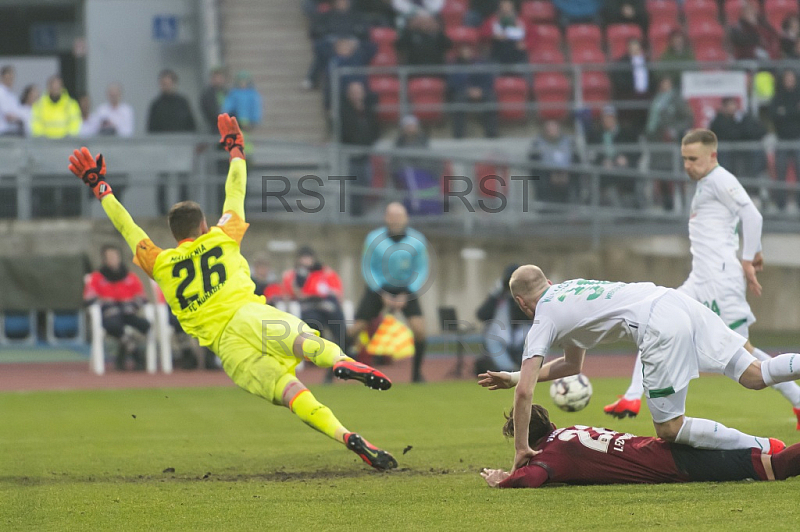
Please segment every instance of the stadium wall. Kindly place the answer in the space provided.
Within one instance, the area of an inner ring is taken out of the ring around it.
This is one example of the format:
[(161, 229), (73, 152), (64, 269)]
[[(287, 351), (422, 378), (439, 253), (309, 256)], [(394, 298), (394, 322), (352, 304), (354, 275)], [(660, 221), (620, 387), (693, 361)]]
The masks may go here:
[[(592, 249), (589, 241), (577, 238), (516, 241), (512, 238), (469, 238), (429, 235), (434, 257), (434, 281), (421, 300), (431, 334), (439, 333), (437, 306), (456, 306), (460, 319), (474, 321), (476, 308), (495, 285), (506, 264), (532, 262), (540, 265), (554, 282), (579, 277), (628, 281), (651, 281), (665, 286), (678, 287), (690, 272), (691, 261), (687, 238), (682, 235), (604, 240), (597, 249)], [(309, 245), (315, 248), (323, 261), (337, 270), (343, 278), (347, 298), (357, 302), (364, 290), (359, 264), (363, 242), (369, 228), (277, 222), (253, 222), (243, 243), (243, 253), (249, 258), (262, 251), (270, 256), (273, 268), (278, 274), (293, 264), (294, 246)], [(99, 264), (99, 248), (105, 244), (125, 245), (111, 224), (102, 220), (62, 220), (43, 222), (0, 221), (0, 256), (42, 256), (62, 254), (88, 254), (93, 265)], [(785, 331), (800, 330), (800, 235), (766, 235), (763, 243), (767, 269), (759, 277), (764, 289), (762, 298), (749, 297), (758, 321), (754, 328), (764, 331)], [(174, 243), (164, 221), (149, 221), (141, 224), (157, 244), (167, 246)]]

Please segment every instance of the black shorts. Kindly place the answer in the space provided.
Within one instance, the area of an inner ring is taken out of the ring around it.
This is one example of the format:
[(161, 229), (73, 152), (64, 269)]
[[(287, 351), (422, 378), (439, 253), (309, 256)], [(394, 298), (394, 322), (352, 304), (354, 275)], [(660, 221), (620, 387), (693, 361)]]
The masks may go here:
[[(367, 288), (360, 302), (355, 314), (355, 320), (363, 320), (368, 322), (379, 316), (383, 308), (383, 299), (380, 293)], [(408, 318), (423, 315), (417, 298), (413, 296), (407, 303), (402, 310), (403, 314)]]
[(691, 481), (730, 481), (750, 479), (762, 480), (754, 468), (752, 456), (753, 449), (725, 450), (704, 450), (678, 444), (670, 444), (671, 452), (676, 465), (679, 471), (688, 476)]

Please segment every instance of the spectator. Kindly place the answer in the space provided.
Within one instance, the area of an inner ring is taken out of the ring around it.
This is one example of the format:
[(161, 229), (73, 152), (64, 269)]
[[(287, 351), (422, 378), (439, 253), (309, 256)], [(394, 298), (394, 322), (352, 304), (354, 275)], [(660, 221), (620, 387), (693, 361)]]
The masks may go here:
[[(732, 97), (722, 98), (720, 109), (708, 128), (717, 135), (720, 145), (718, 152), (718, 163), (739, 178), (756, 178), (766, 167), (766, 160), (763, 148), (748, 149), (725, 147), (724, 142), (761, 141), (767, 132), (760, 120), (739, 107), (738, 99)], [(751, 196), (758, 194), (749, 187), (745, 187)]]
[(220, 110), (227, 94), (227, 73), (224, 68), (219, 67), (212, 70), (211, 72), (208, 86), (202, 91), (200, 103), (201, 112), (208, 126), (208, 131), (212, 134), (218, 134), (217, 119), (221, 111)]
[(562, 27), (572, 24), (581, 23), (599, 23), (599, 15), (603, 4), (602, 0), (553, 0), (552, 2), (556, 8), (559, 14), (559, 22)]
[(21, 108), (18, 97), (14, 94), (13, 89), (15, 78), (15, 70), (13, 66), (7, 65), (0, 68), (0, 136), (8, 135), (17, 136), (23, 136), (25, 133), (25, 127), (24, 112)]
[[(679, 143), (685, 133), (692, 125), (694, 119), (692, 109), (681, 96), (679, 90), (675, 89), (672, 77), (665, 77), (660, 80), (657, 93), (650, 106), (645, 134), (648, 141), (673, 145)], [(662, 151), (656, 150), (651, 155), (649, 167), (654, 170), (669, 172), (676, 172), (681, 169), (673, 167), (674, 159), (671, 151), (667, 150)], [(656, 188), (661, 196), (664, 208), (672, 211), (673, 205), (672, 182), (664, 181), (656, 181)]]
[(354, 0), (353, 8), (364, 15), (369, 26), (384, 26), (393, 27), (395, 23), (395, 12), (392, 4), (392, 0)]
[[(469, 9), (465, 16), (463, 23), (467, 26), (474, 27), (479, 27), (483, 25), (485, 21), (497, 12), (500, 0), (469, 0)], [(515, 10), (519, 11), (521, 0), (514, 0), (514, 4)]]
[[(377, 49), (373, 42), (361, 42), (354, 38), (342, 38), (336, 40), (334, 46), (334, 53), (328, 62), (328, 66), (324, 81), (325, 90), (323, 95), (325, 108), (329, 109), (331, 94), (330, 86), (333, 76), (333, 70), (338, 67), (352, 67), (367, 66)], [(338, 90), (341, 95), (352, 81), (357, 81), (366, 85), (367, 77), (362, 74), (348, 74), (339, 76), (339, 86)]]
[(445, 61), (445, 55), (452, 43), (443, 31), (441, 25), (437, 19), (426, 12), (421, 10), (412, 16), (401, 31), (395, 44), (405, 64), (412, 65), (443, 65)]
[(192, 132), (196, 131), (195, 121), (188, 100), (184, 96), (177, 93), (178, 76), (173, 70), (163, 70), (159, 75), (160, 95), (152, 101), (149, 111), (147, 126), (147, 132), (152, 133), (183, 132)]
[[(594, 163), (608, 170), (619, 168), (630, 169), (636, 168), (639, 161), (639, 150), (621, 149), (620, 144), (632, 144), (638, 142), (638, 134), (628, 127), (622, 126), (618, 123), (616, 110), (612, 105), (608, 105), (603, 108), (599, 124), (590, 133), (588, 140), (599, 147)], [(640, 208), (638, 184), (636, 179), (623, 177), (608, 173), (603, 173), (601, 180), (601, 203), (615, 207)]]
[(330, 58), (333, 54), (333, 43), (337, 40), (345, 38), (354, 38), (365, 42), (368, 38), (369, 27), (362, 14), (352, 9), (350, 0), (334, 0), (332, 7), (328, 12), (317, 14), (310, 25), (310, 37), (313, 42), (314, 57), (308, 71), (306, 78), (303, 82), (303, 87), (307, 89), (316, 88), (319, 76), (323, 73)]
[(480, 31), (482, 38), (491, 42), (491, 60), (501, 64), (508, 64), (527, 63), (528, 59), (525, 36), (526, 32), (525, 22), (519, 17), (511, 0), (501, 0), (498, 5), (498, 9), (494, 15), (485, 21)]
[[(473, 72), (459, 72), (448, 75), (447, 86), (450, 100), (454, 103), (463, 104), (473, 103), (482, 104), (489, 104), (497, 102), (494, 92), (494, 76), (489, 72)], [(486, 109), (475, 113), (480, 117), (486, 138), (495, 138), (497, 134), (497, 111), (493, 109)], [(464, 44), (459, 49), (459, 54), (456, 60), (456, 65), (480, 65), (486, 63), (477, 59), (474, 47)], [(452, 133), (454, 137), (459, 139), (465, 136), (467, 111), (453, 111)]]
[[(680, 30), (676, 29), (670, 33), (667, 47), (659, 58), (660, 66), (664, 66), (669, 63), (674, 63), (695, 62), (695, 57), (692, 49), (687, 43), (685, 34)], [(681, 88), (681, 75), (682, 67), (675, 69), (668, 69), (667, 73), (672, 79), (673, 88)]]
[(564, 169), (547, 169), (538, 173), (539, 177), (535, 182), (536, 197), (537, 201), (547, 202), (570, 203), (578, 201), (578, 194), (575, 176), (570, 175), (569, 166), (577, 161), (573, 138), (563, 133), (559, 122), (555, 120), (548, 120), (544, 123), (542, 135), (533, 140), (529, 153), (529, 160), (538, 161), (546, 165)]
[(47, 86), (48, 92), (44, 95), (34, 104), (32, 110), (31, 129), (33, 137), (60, 138), (77, 135), (80, 130), (82, 121), (80, 108), (77, 102), (71, 98), (63, 86), (62, 79), (58, 76), (53, 76), (48, 79)]
[(116, 369), (122, 371), (126, 369), (126, 361), (129, 356), (133, 357), (136, 370), (144, 370), (144, 364), (141, 349), (137, 340), (125, 331), (125, 326), (129, 326), (142, 335), (147, 335), (151, 325), (148, 321), (137, 314), (147, 299), (142, 283), (136, 275), (128, 270), (122, 261), (121, 251), (116, 246), (104, 246), (101, 251), (102, 265), (100, 269), (89, 275), (84, 291), (84, 300), (89, 304), (100, 303), (102, 315), (102, 326), (108, 335), (118, 341), (115, 363)]
[(397, 23), (398, 27), (402, 28), (405, 23), (414, 17), (421, 14), (430, 17), (436, 17), (443, 8), (445, 4), (445, 0), (392, 0), (392, 5), (398, 18)]
[(794, 52), (800, 37), (800, 17), (795, 12), (786, 16), (783, 21), (781, 27), (782, 30), (780, 40), (781, 51), (784, 57), (791, 58), (795, 57)]
[(385, 312), (401, 312), (407, 319), (414, 336), (415, 352), (412, 373), (412, 382), (424, 382), (421, 369), (426, 347), (425, 324), (418, 298), (429, 280), (429, 260), (427, 239), (420, 232), (408, 227), (408, 213), (402, 204), (394, 202), (386, 206), (385, 217), (386, 226), (368, 233), (364, 243), (364, 255), (362, 259), (362, 274), (366, 283), (366, 289), (356, 311), (354, 324), (348, 332), (349, 339), (355, 339), (374, 320)]
[(305, 246), (298, 250), (295, 267), (287, 271), (283, 274), (281, 286), (283, 295), (299, 302), (301, 310), (301, 319), (313, 328), (321, 333), (326, 329), (330, 331), (333, 341), (344, 350), (346, 349), (345, 321), (342, 308), (343, 290), (341, 279), (334, 270), (320, 262), (312, 248)]
[(258, 254), (253, 258), (252, 265), (251, 278), (255, 285), (255, 294), (265, 296), (268, 304), (273, 305), (278, 301), (285, 298), (281, 285), (280, 280), (272, 270), (269, 260), (265, 254)]
[(620, 112), (619, 120), (626, 126), (634, 130), (638, 135), (644, 131), (647, 119), (647, 106), (652, 90), (652, 76), (640, 41), (634, 38), (629, 41), (626, 55), (618, 59), (617, 63), (621, 68), (612, 72), (612, 83), (615, 100), (622, 100), (637, 106), (637, 107)]
[(761, 59), (766, 60), (778, 58), (780, 53), (780, 37), (774, 28), (772, 28), (765, 18), (759, 14), (757, 5), (750, 1), (745, 1), (741, 8), (739, 21), (730, 28), (730, 38), (735, 59)]
[(429, 144), (429, 140), (426, 134), (422, 131), (418, 118), (413, 115), (405, 115), (400, 122), (400, 131), (394, 145), (399, 148), (427, 148)]
[[(374, 94), (366, 92), (365, 84), (359, 81), (352, 81), (347, 86), (345, 96), (340, 107), (340, 141), (345, 145), (370, 147), (379, 139), (380, 132), (376, 110), (377, 98)], [(349, 174), (356, 177), (354, 184), (357, 188), (362, 186), (362, 190), (356, 191), (351, 195), (350, 212), (352, 216), (361, 216), (364, 212), (365, 187), (369, 187), (371, 175), (369, 153), (350, 155)]]
[(226, 113), (236, 117), (240, 126), (243, 131), (250, 131), (261, 122), (262, 110), (262, 100), (259, 92), (255, 89), (251, 73), (247, 71), (240, 71), (236, 74), (233, 88), (229, 91), (222, 107), (222, 113)]
[(32, 108), (34, 104), (40, 97), (40, 92), (39, 87), (33, 84), (28, 84), (23, 90), (20, 99), (20, 111), (22, 114), (24, 125), (25, 136), (31, 136), (31, 130)]
[(496, 285), (476, 311), (476, 316), (484, 324), (484, 349), (488, 356), (492, 357), (493, 371), (515, 371), (520, 367), (525, 340), (530, 324), (530, 320), (520, 309), (510, 292), (509, 283), (512, 274), (520, 265), (512, 264), (505, 268), (502, 278), (497, 280)]
[(84, 94), (76, 98), (80, 109), (81, 114), (81, 118), (84, 124), (88, 119), (91, 113), (91, 100), (88, 94)]
[[(784, 142), (792, 142), (796, 145), (797, 141), (800, 137), (800, 87), (797, 82), (797, 75), (795, 71), (787, 69), (782, 72), (776, 92), (770, 106), (770, 113), (778, 140)], [(776, 176), (778, 180), (785, 182), (790, 158), (794, 158), (795, 172), (800, 175), (800, 148), (781, 147), (776, 150)], [(781, 211), (788, 206), (789, 211), (795, 214), (797, 205), (794, 193), (783, 190), (773, 190), (773, 200)]]
[(606, 26), (613, 24), (634, 24), (640, 27), (644, 35), (647, 35), (649, 19), (644, 0), (606, 0), (603, 10), (603, 18)]
[(125, 137), (133, 136), (134, 129), (134, 114), (133, 109), (129, 104), (122, 102), (122, 86), (118, 83), (113, 83), (108, 86), (107, 93), (107, 102), (100, 105), (82, 126), (82, 134), (87, 136), (102, 135)]

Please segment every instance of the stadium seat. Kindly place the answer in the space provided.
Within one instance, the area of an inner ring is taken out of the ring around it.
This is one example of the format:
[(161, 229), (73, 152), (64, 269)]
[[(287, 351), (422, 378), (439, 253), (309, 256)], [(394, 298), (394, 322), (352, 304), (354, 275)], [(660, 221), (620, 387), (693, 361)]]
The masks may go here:
[(440, 15), (444, 23), (445, 28), (458, 27), (463, 25), (465, 15), (468, 10), (467, 4), (459, 1), (448, 0), (440, 13)]
[[(105, 373), (105, 345), (106, 332), (102, 325), (102, 310), (99, 302), (88, 306), (89, 328), (91, 339), (90, 369), (96, 374), (101, 375)], [(148, 303), (143, 306), (144, 317), (151, 323), (151, 327), (146, 337), (146, 369), (148, 373), (155, 373), (157, 369), (157, 334), (155, 305)], [(169, 366), (171, 370), (171, 353)]]
[(459, 48), (463, 45), (469, 45), (475, 47), (478, 45), (479, 39), (478, 31), (477, 29), (465, 26), (459, 26), (457, 27), (451, 27), (446, 30), (446, 34), (453, 44), (447, 52), (447, 59), (452, 60), (458, 56)]
[(523, 2), (520, 8), (520, 16), (526, 21), (530, 23), (556, 23), (556, 13), (555, 8), (551, 2), (540, 0)]
[(83, 311), (73, 310), (48, 310), (46, 313), (46, 336), (47, 342), (51, 345), (56, 345), (66, 343), (72, 344), (85, 342), (85, 315)]
[(798, 2), (795, 0), (765, 0), (764, 5), (764, 12), (768, 21), (772, 26), (776, 30), (780, 33), (782, 30), (782, 25), (785, 18), (790, 15), (794, 14), (798, 14)]
[(718, 22), (708, 20), (704, 20), (699, 23), (690, 24), (688, 28), (688, 37), (696, 53), (701, 49), (709, 47), (721, 48), (723, 45), (725, 34), (724, 30)]
[(369, 89), (378, 96), (379, 106), (391, 106), (391, 108), (378, 109), (378, 117), (381, 122), (396, 124), (399, 119), (399, 109), (400, 101), (399, 97), (400, 89), (400, 83), (398, 79), (392, 76), (371, 76), (368, 80)]
[(528, 100), (528, 88), (527, 83), (523, 78), (516, 76), (502, 76), (495, 79), (495, 91), (498, 102), (501, 106), (499, 112), (499, 119), (506, 121), (520, 121), (525, 119), (527, 115), (526, 105)]
[(706, 62), (710, 63), (723, 62), (730, 60), (728, 54), (720, 43), (716, 45), (708, 45), (695, 49), (695, 57), (698, 62)]
[(566, 32), (566, 37), (567, 43), (570, 49), (586, 45), (600, 46), (602, 42), (602, 32), (599, 26), (591, 24), (574, 24), (568, 26)]
[(549, 72), (551, 73), (538, 73), (534, 76), (533, 91), (536, 102), (539, 107), (538, 113), (541, 119), (563, 119), (567, 117), (569, 113), (569, 104), (572, 94), (571, 84), (568, 77), (561, 73)]
[(604, 105), (608, 103), (611, 98), (611, 84), (607, 74), (603, 72), (584, 72), (581, 77), (581, 90), (584, 107), (591, 108), (594, 115), (598, 115)]
[(715, 0), (686, 0), (684, 4), (684, 14), (688, 25), (691, 25), (693, 20), (701, 20), (710, 19), (719, 20), (719, 15), (717, 3)]
[(724, 6), (725, 23), (729, 26), (734, 24), (738, 21), (741, 10), (742, 4), (742, 0), (726, 0)]
[(669, 38), (672, 32), (680, 27), (674, 22), (656, 22), (650, 25), (648, 33), (649, 39), (650, 56), (652, 60), (658, 60), (669, 45)]
[(444, 116), (442, 106), (444, 102), (445, 84), (442, 79), (434, 77), (420, 77), (409, 81), (408, 86), (409, 99), (413, 112), (421, 122), (428, 123), (441, 121)]
[(608, 46), (609, 56), (612, 60), (616, 60), (627, 52), (628, 41), (635, 38), (643, 43), (643, 34), (641, 29), (638, 25), (630, 24), (613, 24), (608, 26), (606, 31), (606, 35)]
[(395, 49), (391, 48), (385, 48), (383, 49), (379, 49), (370, 62), (370, 66), (397, 66), (398, 62), (397, 55)]
[(393, 28), (379, 27), (371, 27), (369, 33), (371, 42), (372, 42), (380, 49), (394, 49), (396, 38), (397, 40), (397, 33)]
[(36, 311), (12, 311), (0, 312), (0, 344), (34, 345), (36, 341)]
[(537, 48), (529, 52), (529, 63), (534, 65), (539, 64), (565, 64), (565, 59), (561, 51), (555, 48)]
[(571, 62), (575, 64), (601, 64), (606, 62), (606, 57), (604, 52), (599, 47), (593, 46), (583, 46), (579, 48), (571, 50)]
[(562, 42), (561, 33), (557, 26), (546, 24), (534, 24), (529, 26), (526, 36), (527, 46), (528, 50), (533, 50), (537, 48), (543, 48), (560, 49)]
[(651, 25), (654, 23), (671, 23), (677, 25), (679, 16), (679, 6), (677, 0), (647, 0), (646, 7)]

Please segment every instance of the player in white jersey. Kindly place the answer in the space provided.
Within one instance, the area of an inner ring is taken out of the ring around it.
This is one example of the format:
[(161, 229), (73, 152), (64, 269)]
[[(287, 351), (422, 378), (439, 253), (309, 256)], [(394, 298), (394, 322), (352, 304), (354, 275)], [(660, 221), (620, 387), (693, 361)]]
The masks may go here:
[[(515, 271), (509, 284), (515, 300), (522, 310), (533, 322), (526, 339), (521, 370), (515, 377), (514, 426), (522, 430), (515, 431), (515, 469), (524, 465), (535, 455), (528, 442), (530, 407), (536, 383), (577, 374), (581, 371), (586, 350), (600, 344), (627, 338), (637, 345), (642, 361), (645, 393), (658, 438), (705, 449), (730, 449), (757, 448), (770, 453), (779, 452), (785, 446), (779, 440), (748, 435), (710, 420), (684, 417), (688, 385), (701, 371), (723, 374), (750, 389), (762, 389), (768, 385), (800, 378), (800, 354), (784, 354), (761, 363), (744, 346), (747, 340), (728, 327), (708, 308), (680, 292), (648, 283), (628, 283), (576, 279), (552, 286), (539, 267), (526, 264)], [(492, 373), (482, 375), (481, 385), (494, 389), (510, 387), (513, 373)], [(543, 365), (543, 360), (552, 346), (563, 348), (564, 356)]]
[[(717, 163), (717, 139), (714, 133), (705, 129), (695, 129), (686, 134), (682, 141), (682, 156), (686, 173), (697, 185), (691, 206), (689, 225), (692, 260), (692, 270), (689, 277), (678, 290), (707, 306), (722, 318), (723, 322), (745, 338), (749, 338), (749, 326), (756, 321), (746, 299), (747, 287), (754, 295), (761, 295), (761, 287), (757, 279), (757, 272), (763, 269), (761, 246), (762, 217), (737, 178)], [(643, 391), (641, 360), (637, 354), (631, 384), (623, 397), (604, 408), (605, 413), (620, 418), (636, 416), (639, 412)], [(793, 382), (785, 382), (774, 386), (793, 406), (800, 431), (800, 386)], [(759, 360), (768, 360), (770, 356), (747, 341), (748, 350)], [(742, 221), (742, 259), (738, 260), (739, 237), (736, 226)]]

